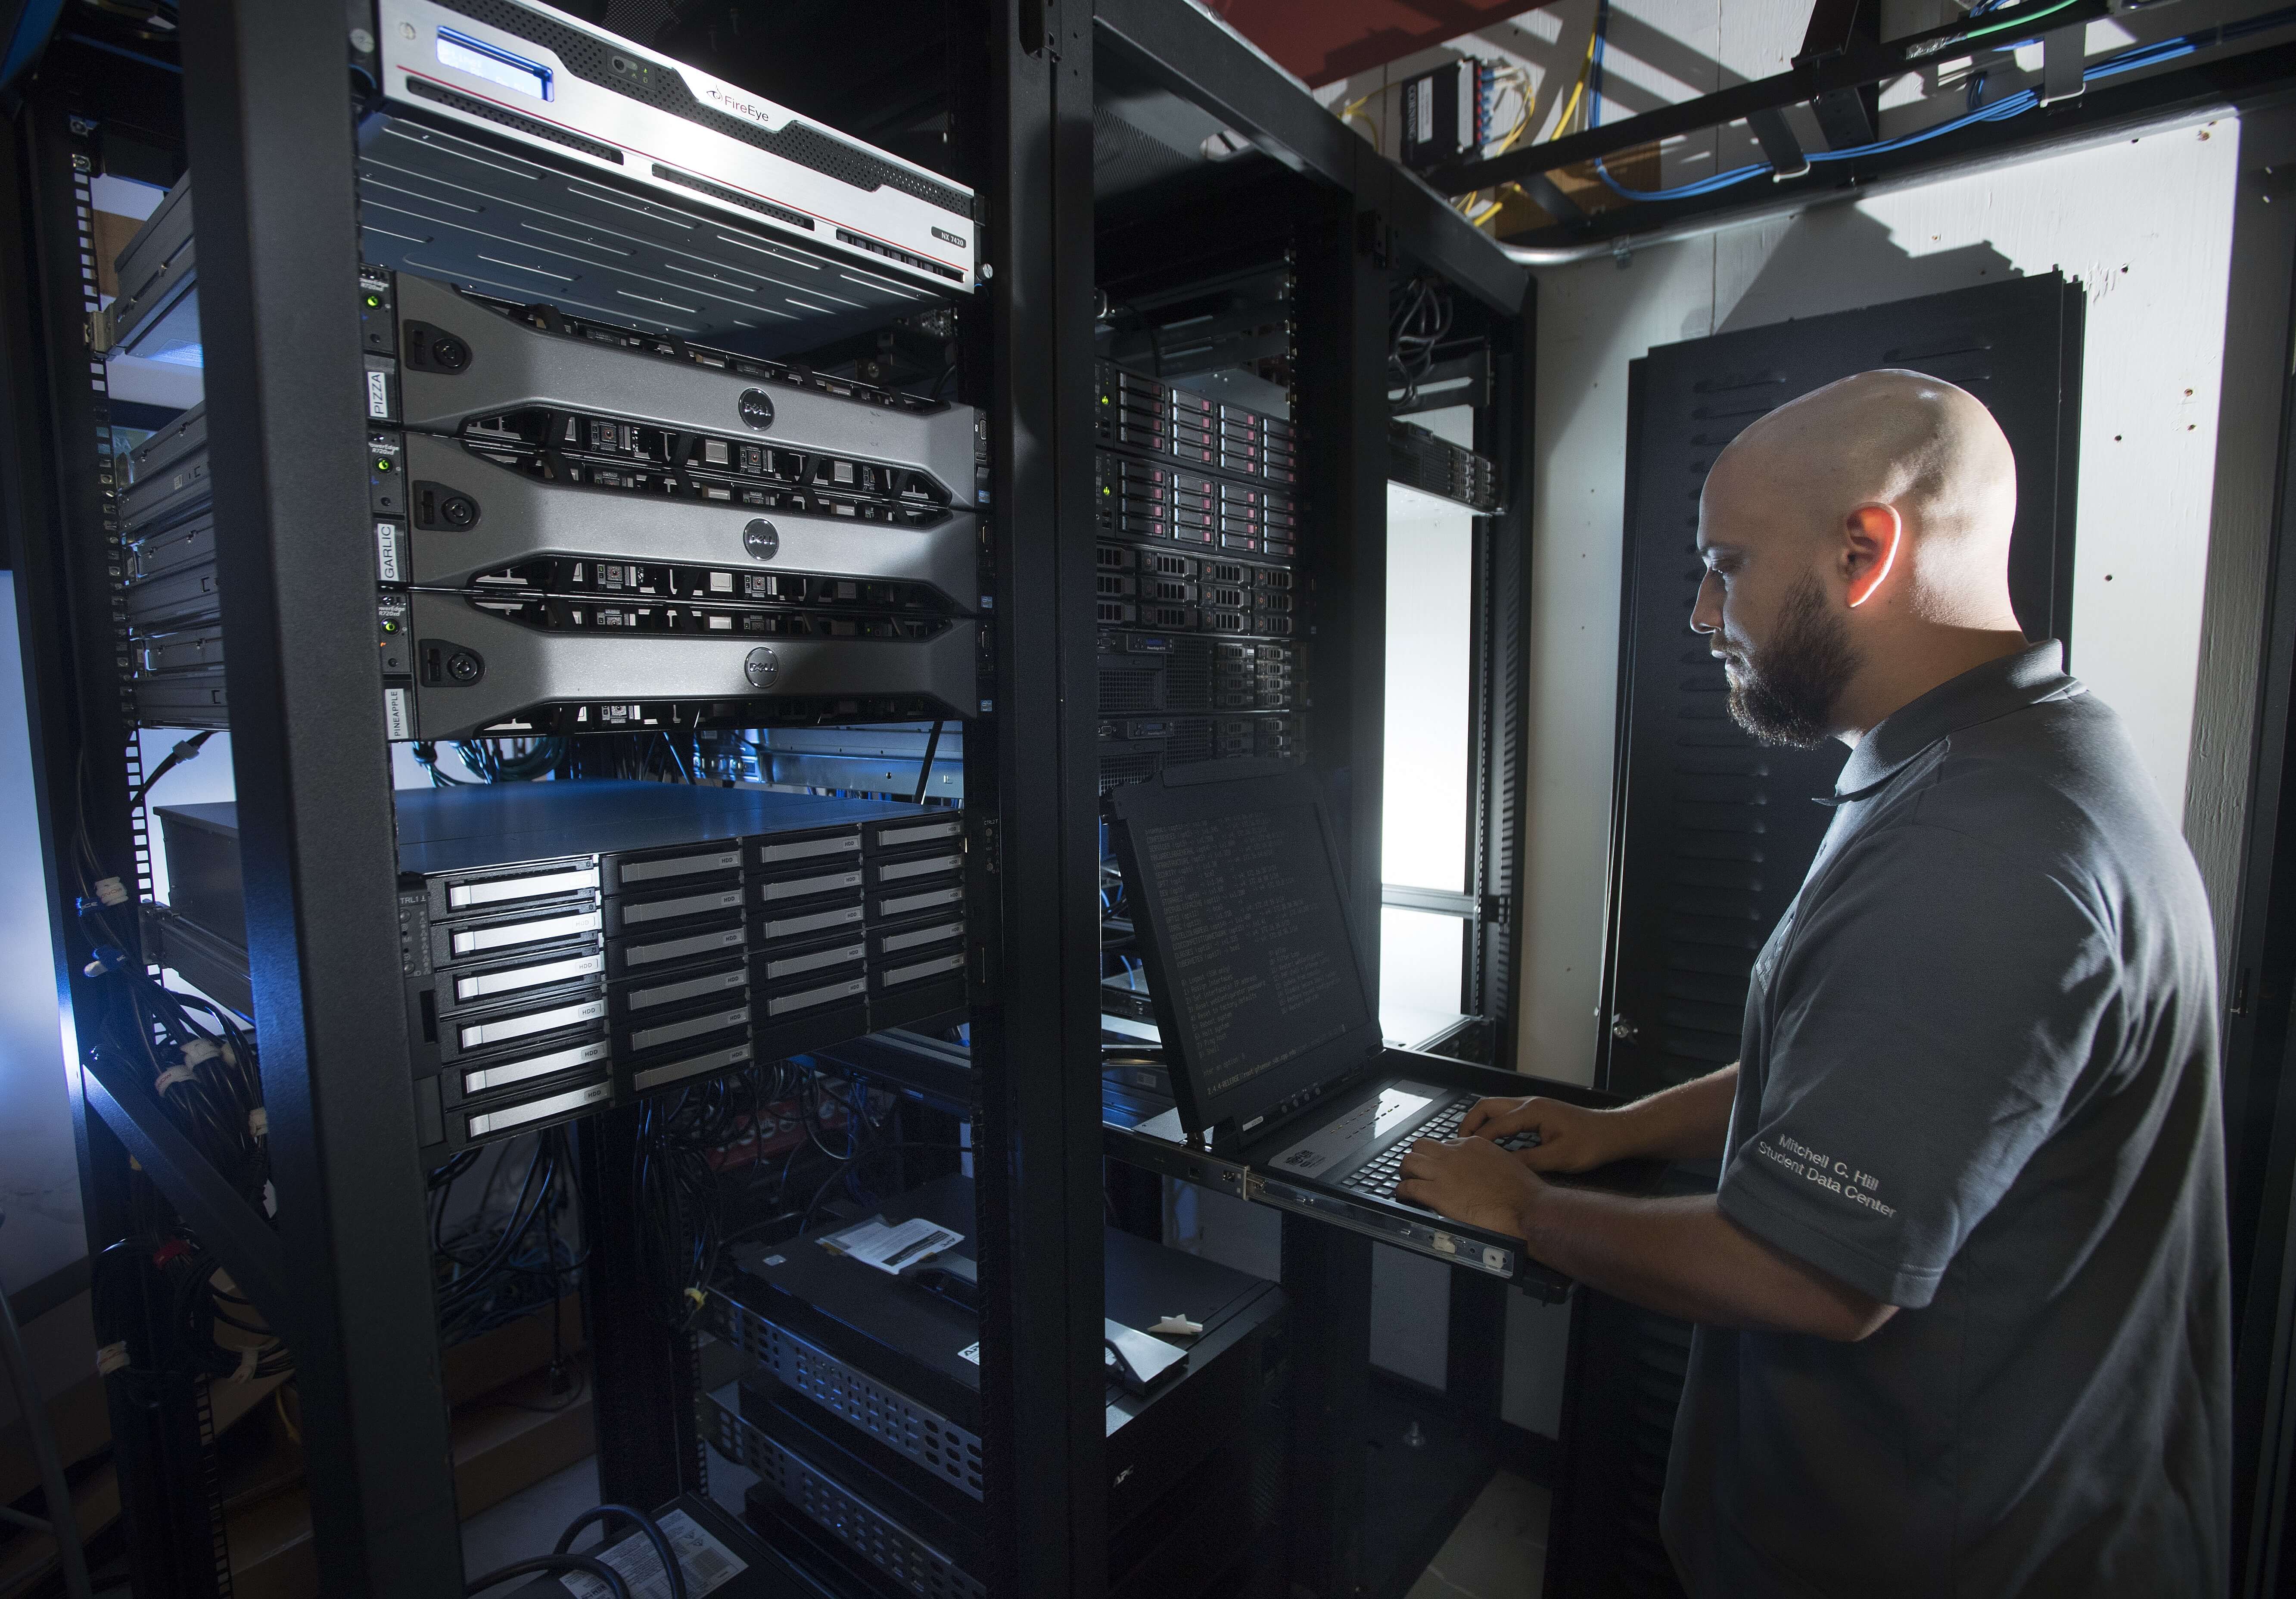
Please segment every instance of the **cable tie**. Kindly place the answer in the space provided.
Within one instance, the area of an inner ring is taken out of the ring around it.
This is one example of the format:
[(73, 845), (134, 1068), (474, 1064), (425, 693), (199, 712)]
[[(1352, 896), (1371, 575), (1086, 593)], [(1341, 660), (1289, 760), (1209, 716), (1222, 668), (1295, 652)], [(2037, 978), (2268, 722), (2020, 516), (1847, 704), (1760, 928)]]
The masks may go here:
[(181, 1053), (184, 1067), (193, 1067), (221, 1055), (223, 1052), (219, 1044), (213, 1039), (197, 1038), (184, 1046)]
[(267, 1137), (267, 1110), (258, 1105), (249, 1112), (248, 1124), (250, 1136), (258, 1141)]
[(250, 1346), (242, 1349), (239, 1365), (228, 1380), (234, 1382), (244, 1383), (254, 1380), (260, 1359), (260, 1352), (257, 1348)]
[(109, 876), (98, 880), (93, 886), (96, 898), (104, 906), (116, 907), (127, 904), (131, 898), (121, 879), (116, 876)]
[(699, 1287), (689, 1285), (684, 1289), (684, 1294), (698, 1309), (707, 1305), (707, 1294)]
[(160, 1074), (154, 1085), (154, 1092), (162, 1095), (168, 1089), (181, 1082), (195, 1080), (197, 1072), (192, 1065), (180, 1065), (169, 1068)]
[(97, 1374), (107, 1376), (127, 1368), (130, 1364), (128, 1351), (124, 1340), (102, 1346), (95, 1352)]

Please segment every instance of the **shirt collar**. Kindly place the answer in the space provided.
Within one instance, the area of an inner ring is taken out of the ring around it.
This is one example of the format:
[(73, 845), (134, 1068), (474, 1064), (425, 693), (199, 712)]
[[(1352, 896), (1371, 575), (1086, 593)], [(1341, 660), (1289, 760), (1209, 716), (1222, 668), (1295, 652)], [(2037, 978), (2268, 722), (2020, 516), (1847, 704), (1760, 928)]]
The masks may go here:
[(2085, 686), (2063, 671), (2062, 644), (2049, 638), (1964, 672), (1898, 709), (1866, 734), (1849, 756), (1835, 784), (1836, 801), (1857, 799), (1882, 784), (1926, 750), (1957, 730), (1988, 721), (2052, 698), (2086, 693)]

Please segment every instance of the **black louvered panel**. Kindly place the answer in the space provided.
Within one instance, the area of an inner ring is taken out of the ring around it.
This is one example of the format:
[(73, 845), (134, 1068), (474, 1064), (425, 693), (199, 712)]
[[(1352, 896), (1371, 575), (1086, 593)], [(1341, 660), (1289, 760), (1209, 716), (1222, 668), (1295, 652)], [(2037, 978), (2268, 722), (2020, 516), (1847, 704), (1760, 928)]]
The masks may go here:
[(1569, 1470), (1555, 1488), (1544, 1591), (1554, 1599), (1681, 1599), (1683, 1593), (1660, 1536), (1659, 1513), (1674, 1423), (1686, 1365), (1690, 1331), (1686, 1324), (1648, 1313), (1595, 1292), (1582, 1291), (1574, 1313), (1561, 1439)]
[(1688, 1079), (1735, 1060), (1745, 986), (1753, 958), (1797, 890), (1831, 815), (1812, 800), (1828, 793), (1846, 752), (1836, 744), (1812, 752), (1759, 748), (1728, 718), (1724, 673), (1687, 625), (1702, 570), (1696, 549), (1697, 497), (1718, 453), (1746, 426), (1778, 405), (1847, 374), (1884, 365), (1907, 365), (1965, 386), (1994, 409), (2019, 459), (2021, 511), (2012, 559), (2012, 593), (2030, 634), (2067, 637), (2071, 545), (2070, 455), (2077, 425), (2080, 293), (2054, 275), (1660, 348), (1633, 367), (1628, 490), (1626, 625), (1621, 644), (1622, 733), (1603, 1078), (1612, 1089), (1636, 1095)]

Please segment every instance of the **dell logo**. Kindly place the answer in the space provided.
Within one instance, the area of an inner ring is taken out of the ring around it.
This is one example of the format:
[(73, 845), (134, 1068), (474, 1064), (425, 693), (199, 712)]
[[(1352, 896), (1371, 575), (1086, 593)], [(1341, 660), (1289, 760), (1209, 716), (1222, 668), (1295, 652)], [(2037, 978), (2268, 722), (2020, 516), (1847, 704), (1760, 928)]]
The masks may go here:
[(779, 662), (774, 651), (767, 647), (758, 647), (750, 652), (746, 659), (744, 669), (747, 679), (753, 688), (762, 691), (772, 687), (778, 676)]
[(743, 391), (739, 398), (738, 409), (742, 421), (750, 427), (760, 430), (769, 428), (774, 421), (775, 413), (770, 396), (761, 390), (753, 388)]
[(773, 560), (779, 549), (778, 534), (773, 524), (763, 519), (753, 519), (747, 523), (743, 537), (744, 549), (753, 558), (761, 562)]

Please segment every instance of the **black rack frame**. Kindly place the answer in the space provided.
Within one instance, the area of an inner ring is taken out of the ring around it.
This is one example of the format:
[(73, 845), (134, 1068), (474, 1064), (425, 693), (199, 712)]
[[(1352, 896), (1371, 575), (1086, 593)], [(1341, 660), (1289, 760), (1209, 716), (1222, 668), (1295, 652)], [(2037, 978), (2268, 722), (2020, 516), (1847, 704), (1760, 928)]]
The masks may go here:
[[(964, 740), (973, 972), (991, 999), (974, 1012), (973, 1084), (980, 1225), (992, 1592), (1089, 1596), (1105, 1586), (1101, 1272), (1103, 1144), (1096, 1062), (1099, 1025), (1093, 542), (1092, 389), (1094, 53), (1121, 53), (1310, 181), (1303, 425), (1322, 435), (1324, 611), (1323, 646), (1348, 665), (1321, 685), (1317, 765), (1350, 781), (1349, 860), (1359, 916), (1377, 925), (1383, 665), (1387, 286), (1407, 256), (1513, 326), (1506, 517), (1486, 522), (1484, 563), (1514, 606), (1512, 642), (1483, 649), (1487, 684), (1521, 674), (1528, 498), (1529, 277), (1440, 199), (1377, 156), (1262, 58), (1180, 0), (952, 0), (955, 130), (985, 196), (983, 316), (967, 317), (968, 374), (991, 426), (995, 704)], [(321, 1591), (436, 1599), (463, 1581), (413, 1110), (403, 1089), (406, 1023), (388, 973), (398, 965), (390, 783), (372, 649), (373, 584), (364, 566), (366, 488), (340, 441), (359, 436), (360, 335), (349, 292), (359, 256), (341, 9), (288, 0), (208, 0), (183, 15), (184, 121), (198, 184), (199, 242), (235, 774), (242, 816), (254, 999), (274, 1157), (276, 1227), (222, 1182), (145, 1086), (108, 1069), (72, 1074), (91, 1252), (130, 1235), (148, 1184), (181, 1215), (295, 1349)], [(106, 860), (141, 860), (134, 734), (117, 688), (120, 633), (107, 578), (119, 545), (107, 463), (82, 419), (103, 420), (82, 308), (84, 240), (59, 234), (54, 199), (92, 171), (93, 111), (64, 87), (37, 86), (22, 114), (0, 122), (0, 206), (38, 225), (0, 258), (0, 493), (18, 588), (51, 902), (70, 904), (68, 862), (83, 824)], [(1334, 1596), (1357, 1591), (1365, 1495), (1354, 1418), (1368, 1382), (1369, 1240), (1287, 1218), (1283, 1276), (1296, 1302), (1291, 1579)], [(701, 1485), (694, 1343), (650, 1320), (636, 1303), (633, 1237), (605, 1191), (629, 1165), (637, 1113), (622, 1110), (579, 1126), (591, 1238), (589, 1308), (605, 1496), (648, 1505)], [(145, 1375), (160, 1308), (110, 1306), (128, 1363), (107, 1385), (137, 1590), (151, 1599), (228, 1593), (229, 1570), (209, 1470), (203, 1385), (157, 1386)], [(72, 931), (60, 925), (54, 954), (67, 1017), (96, 1013)], [(1454, 1308), (1495, 1349), (1497, 1284), (1461, 1284)], [(1496, 1412), (1496, 1357), (1457, 1360), (1462, 1390)], [(1478, 965), (1485, 992), (1505, 989), (1513, 937)], [(1517, 849), (1477, 878), (1505, 897)]]

